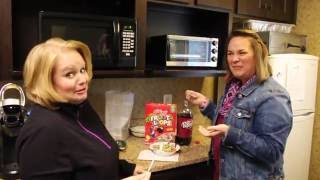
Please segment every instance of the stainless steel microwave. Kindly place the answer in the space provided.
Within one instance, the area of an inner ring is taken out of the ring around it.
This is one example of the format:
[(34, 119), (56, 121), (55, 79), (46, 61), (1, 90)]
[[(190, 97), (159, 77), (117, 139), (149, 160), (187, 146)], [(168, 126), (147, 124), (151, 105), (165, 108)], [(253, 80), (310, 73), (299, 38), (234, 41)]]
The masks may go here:
[(53, 12), (39, 11), (39, 40), (44, 41), (52, 37), (60, 37), (66, 39), (72, 39), (82, 41), (88, 45), (92, 53), (92, 61), (94, 69), (133, 68), (136, 66), (136, 21), (135, 19), (119, 17), (112, 17), (97, 15), (79, 14), (69, 13)]
[(191, 36), (173, 35), (162, 35), (160, 36), (154, 36), (150, 38), (149, 43), (148, 54), (146, 63), (149, 68), (161, 69), (167, 67), (218, 67), (218, 38), (200, 37)]

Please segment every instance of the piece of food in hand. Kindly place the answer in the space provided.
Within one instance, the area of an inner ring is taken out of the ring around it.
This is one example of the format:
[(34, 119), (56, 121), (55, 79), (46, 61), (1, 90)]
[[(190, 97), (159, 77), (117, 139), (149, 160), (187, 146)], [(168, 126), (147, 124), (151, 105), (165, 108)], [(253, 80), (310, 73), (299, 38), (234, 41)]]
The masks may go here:
[(213, 131), (209, 131), (206, 127), (205, 129), (204, 127), (200, 125), (198, 129), (201, 134), (205, 136), (210, 136), (210, 133)]

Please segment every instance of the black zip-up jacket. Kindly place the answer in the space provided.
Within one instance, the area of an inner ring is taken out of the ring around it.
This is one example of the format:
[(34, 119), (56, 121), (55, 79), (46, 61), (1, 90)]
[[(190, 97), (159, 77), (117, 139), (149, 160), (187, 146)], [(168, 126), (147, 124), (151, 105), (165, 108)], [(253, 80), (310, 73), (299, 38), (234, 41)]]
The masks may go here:
[(83, 180), (93, 179), (96, 180), (117, 180), (121, 177), (132, 175), (135, 165), (123, 160), (119, 160), (119, 151), (116, 143), (106, 129), (97, 114), (87, 100), (80, 105), (60, 104), (58, 110), (51, 110), (36, 104), (31, 106), (30, 116), (23, 127), (17, 139), (16, 146), (20, 171), (22, 179), (31, 180)]

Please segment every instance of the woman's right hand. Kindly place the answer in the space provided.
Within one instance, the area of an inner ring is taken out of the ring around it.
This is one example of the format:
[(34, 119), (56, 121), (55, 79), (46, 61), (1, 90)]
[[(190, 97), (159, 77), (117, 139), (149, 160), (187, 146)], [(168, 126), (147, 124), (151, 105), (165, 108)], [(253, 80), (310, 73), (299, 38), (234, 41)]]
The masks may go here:
[(151, 174), (151, 172), (147, 172), (146, 170), (146, 172), (136, 175), (130, 176), (126, 178), (122, 179), (123, 180), (150, 180)]
[(185, 92), (186, 98), (188, 101), (195, 105), (199, 105), (200, 106), (206, 104), (208, 104), (208, 101), (207, 97), (206, 97), (202, 94), (195, 91), (190, 90), (186, 90)]

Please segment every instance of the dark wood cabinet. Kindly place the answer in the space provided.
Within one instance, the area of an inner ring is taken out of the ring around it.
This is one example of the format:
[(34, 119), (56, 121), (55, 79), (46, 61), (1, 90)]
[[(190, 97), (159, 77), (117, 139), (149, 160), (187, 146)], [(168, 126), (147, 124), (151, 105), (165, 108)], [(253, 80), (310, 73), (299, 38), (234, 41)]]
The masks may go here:
[(289, 23), (295, 23), (296, 15), (296, 0), (238, 0), (237, 3), (237, 14), (244, 15), (251, 17), (260, 18), (275, 21)]
[[(123, 69), (117, 70), (100, 70), (94, 72), (94, 78), (119, 77), (155, 77), (204, 76), (221, 76), (224, 74), (222, 61), (225, 41), (231, 29), (233, 17), (241, 17), (280, 22), (295, 23), (297, 0), (114, 0), (110, 1), (90, 0), (82, 0), (79, 2), (75, 0), (66, 1), (62, 0), (50, 1), (33, 0), (29, 1), (11, 0), (0, 0), (0, 33), (2, 36), (0, 39), (0, 80), (4, 80), (21, 79), (21, 69), (16, 71), (16, 56), (21, 59), (25, 58), (26, 54), (17, 54), (16, 49), (23, 50), (25, 44), (20, 42), (21, 38), (28, 39), (28, 33), (36, 33), (36, 31), (30, 31), (26, 30), (25, 26), (33, 26), (35, 30), (37, 29), (36, 20), (32, 20), (32, 24), (24, 21), (30, 19), (30, 14), (36, 13), (44, 7), (48, 8), (52, 11), (59, 10), (66, 12), (89, 13), (100, 14), (108, 16), (118, 16), (136, 18), (137, 22), (137, 57), (136, 68), (127, 70)], [(164, 71), (153, 71), (146, 68), (146, 58), (149, 36), (171, 34), (193, 36), (214, 37), (219, 38), (219, 51), (220, 63), (216, 69), (167, 69)], [(21, 32), (19, 36), (16, 35), (17, 30)]]
[(201, 6), (216, 7), (229, 10), (233, 11), (235, 6), (234, 0), (196, 0), (196, 5)]
[(10, 70), (12, 70), (12, 33), (11, 8), (11, 0), (0, 0), (0, 35), (1, 33), (0, 42), (0, 80), (6, 80), (11, 78)]
[(267, 18), (268, 16), (268, 18), (277, 20), (290, 23), (295, 23), (296, 15), (296, 0), (270, 0), (268, 8)]
[(157, 0), (159, 1), (171, 3), (175, 3), (179, 4), (192, 6), (196, 7), (213, 8), (228, 10), (234, 10), (234, 1), (236, 0)]
[[(160, 32), (169, 33), (199, 36), (219, 36), (222, 40), (228, 35), (229, 19), (229, 13), (218, 13), (213, 10), (200, 9), (194, 8), (195, 0), (175, 0), (166, 2), (165, 10), (160, 13), (162, 16), (166, 10), (171, 9), (170, 11), (173, 15), (171, 18), (169, 12), (169, 19), (172, 19), (173, 25), (168, 24), (165, 19), (160, 18), (160, 22), (164, 23), (165, 26), (159, 27), (158, 25), (154, 26), (148, 24), (148, 19), (156, 20), (153, 15), (149, 16), (149, 9), (153, 7), (152, 3), (150, 4), (148, 0), (115, 0), (111, 1), (89, 0), (81, 0), (79, 3), (74, 0), (67, 1), (61, 0), (51, 1), (32, 0), (27, 2), (18, 0), (0, 0), (0, 32), (3, 36), (0, 39), (0, 80), (11, 80), (16, 79), (18, 80), (22, 78), (22, 67), (27, 53), (33, 46), (26, 47), (26, 41), (30, 42), (28, 34), (33, 33), (37, 33), (37, 14), (40, 10), (44, 10), (70, 12), (111, 16), (119, 16), (123, 17), (136, 18), (137, 24), (137, 57), (136, 68), (130, 69), (94, 70), (94, 78), (123, 77), (184, 77), (189, 76), (193, 77), (214, 76), (222, 76), (225, 72), (220, 69), (194, 69), (190, 70), (184, 69), (169, 69), (162, 71), (151, 71), (145, 69), (145, 65), (147, 41), (148, 36), (153, 33), (158, 33), (158, 31), (153, 31), (153, 29), (161, 29)], [(186, 7), (189, 10), (183, 9), (175, 10), (176, 3)], [(190, 27), (183, 26), (179, 27), (180, 16), (185, 23)], [(212, 19), (220, 19), (214, 23), (204, 23)], [(34, 45), (39, 42), (33, 41), (30, 43)], [(32, 26), (32, 30), (27, 29)]]
[(159, 1), (170, 2), (176, 3), (189, 4), (193, 4), (194, 0), (161, 0)]
[(212, 180), (213, 169), (212, 165), (208, 165), (207, 162), (200, 162), (202, 163), (197, 163), (192, 165), (184, 166), (173, 169), (162, 171), (152, 173), (151, 178), (151, 180), (176, 180), (180, 179), (185, 180)]

